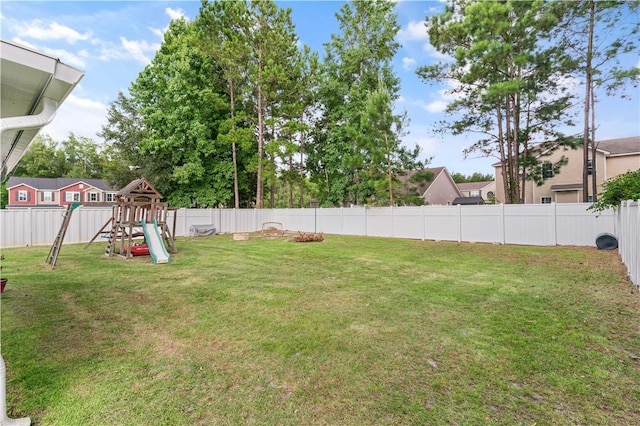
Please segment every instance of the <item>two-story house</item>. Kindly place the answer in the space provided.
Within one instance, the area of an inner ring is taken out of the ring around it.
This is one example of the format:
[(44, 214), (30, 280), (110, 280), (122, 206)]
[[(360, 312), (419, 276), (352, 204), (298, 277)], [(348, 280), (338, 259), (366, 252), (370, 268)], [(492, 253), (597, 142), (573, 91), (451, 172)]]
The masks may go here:
[[(583, 187), (582, 183), (583, 163), (583, 146), (576, 149), (558, 149), (547, 155), (542, 155), (538, 158), (542, 161), (543, 184), (539, 185), (533, 181), (526, 182), (524, 203), (528, 204), (547, 203), (578, 203), (583, 201)], [(593, 159), (589, 160), (589, 165), (595, 164), (597, 186), (601, 188), (602, 182), (624, 173), (640, 169), (640, 136), (631, 137), (603, 140), (597, 142), (595, 163)], [(501, 170), (501, 163), (494, 164), (496, 180), (496, 202), (501, 203), (505, 200), (503, 180)], [(552, 165), (564, 156), (568, 162), (561, 167), (558, 173), (554, 172)], [(594, 174), (590, 166), (589, 172), (589, 189), (592, 189)], [(593, 198), (590, 193), (589, 199)]]
[(98, 202), (109, 203), (114, 202), (117, 190), (109, 187), (103, 180), (95, 179), (51, 178), (10, 177), (7, 184), (8, 196), (7, 208), (16, 208), (33, 207), (48, 208), (63, 207), (69, 204), (78, 202), (83, 203)]
[(470, 182), (464, 183), (458, 183), (457, 185), (463, 197), (469, 198), (476, 197), (480, 197), (485, 204), (495, 203), (496, 184), (495, 180), (493, 181)]

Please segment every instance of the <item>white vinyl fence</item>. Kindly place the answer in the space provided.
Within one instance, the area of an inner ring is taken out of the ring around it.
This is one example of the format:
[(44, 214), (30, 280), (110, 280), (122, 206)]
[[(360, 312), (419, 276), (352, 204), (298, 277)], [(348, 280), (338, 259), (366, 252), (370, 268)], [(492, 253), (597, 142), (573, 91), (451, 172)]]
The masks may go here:
[[(611, 210), (597, 214), (587, 210), (588, 204), (541, 204), (537, 205), (432, 206), (372, 208), (359, 207), (347, 208), (264, 209), (181, 209), (169, 213), (168, 222), (171, 228), (175, 227), (175, 236), (188, 236), (191, 225), (213, 225), (218, 233), (228, 233), (258, 231), (265, 222), (280, 222), (283, 229), (294, 231), (431, 240), (551, 246), (560, 245), (595, 246), (595, 238), (602, 233), (616, 234), (616, 224), (624, 221)], [(0, 247), (10, 247), (52, 244), (61, 225), (64, 209), (27, 209), (0, 210)], [(112, 209), (82, 207), (74, 211), (65, 239), (65, 243), (89, 242), (110, 219)]]
[(628, 270), (630, 279), (636, 286), (640, 287), (640, 200), (635, 201), (626, 201), (621, 204), (616, 213), (616, 228), (618, 231), (619, 253)]

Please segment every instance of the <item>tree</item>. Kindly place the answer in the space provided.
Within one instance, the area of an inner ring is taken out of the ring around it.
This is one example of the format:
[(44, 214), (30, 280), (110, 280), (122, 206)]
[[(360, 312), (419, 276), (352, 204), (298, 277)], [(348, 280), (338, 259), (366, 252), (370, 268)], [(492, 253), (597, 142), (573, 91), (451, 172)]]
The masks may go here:
[(71, 132), (66, 140), (61, 141), (61, 150), (65, 159), (65, 172), (63, 176), (75, 178), (101, 178), (103, 165), (102, 156), (102, 147), (98, 146), (96, 142), (89, 138), (85, 137), (77, 137)]
[[(318, 114), (317, 95), (317, 87), (319, 83), (319, 70), (320, 66), (318, 54), (314, 52), (305, 44), (297, 53), (294, 62), (289, 66), (292, 72), (292, 85), (291, 96), (287, 101), (283, 112), (287, 118), (281, 132), (281, 137), (285, 142), (281, 151), (283, 166), (287, 168), (280, 173), (287, 187), (288, 193), (288, 207), (294, 207), (294, 186), (298, 187), (299, 206), (304, 207), (304, 198), (305, 190), (308, 185), (305, 159), (310, 142), (310, 132)], [(298, 160), (294, 159), (297, 154)]]
[[(439, 124), (438, 130), (454, 134), (475, 133), (482, 135), (476, 142), (465, 150), (465, 155), (477, 152), (485, 156), (495, 156), (500, 160), (506, 203), (522, 202), (525, 195), (524, 181), (532, 176), (527, 170), (540, 164), (540, 155), (551, 152), (562, 145), (570, 145), (575, 142), (558, 130), (564, 125), (571, 125), (571, 120), (567, 113), (571, 105), (571, 95), (562, 83), (574, 64), (561, 47), (549, 43), (551, 33), (557, 23), (557, 18), (547, 3), (541, 0), (525, 1), (490, 1), (455, 0), (442, 15), (431, 17), (428, 26), (430, 42), (439, 52), (451, 56), (452, 61), (443, 61), (434, 65), (420, 67), (416, 72), (427, 82), (454, 81), (456, 87), (450, 91), (457, 99), (446, 108), (453, 119)], [(559, 161), (554, 167), (563, 165)]]
[(566, 48), (577, 61), (576, 74), (579, 78), (584, 79), (583, 124), (582, 140), (583, 148), (583, 170), (582, 177), (584, 202), (589, 202), (589, 175), (591, 177), (593, 200), (597, 199), (596, 129), (597, 131), (595, 107), (598, 93), (609, 95), (618, 94), (626, 87), (626, 83), (630, 81), (637, 85), (640, 74), (640, 69), (634, 66), (629, 68), (623, 67), (621, 59), (627, 55), (637, 55), (639, 27), (637, 21), (639, 3), (635, 1), (608, 1), (582, 0), (570, 2), (556, 2), (557, 15), (564, 17), (558, 28), (558, 43)]
[(110, 105), (107, 112), (107, 122), (98, 135), (106, 142), (105, 153), (108, 159), (105, 165), (103, 178), (115, 188), (122, 188), (135, 179), (144, 176), (156, 182), (155, 162), (152, 157), (143, 153), (140, 147), (145, 135), (145, 128), (142, 122), (142, 118), (131, 99), (119, 92), (117, 98)]
[(29, 149), (14, 169), (12, 175), (16, 176), (56, 178), (60, 177), (83, 178), (102, 178), (104, 164), (102, 147), (90, 138), (84, 137), (77, 137), (71, 132), (67, 139), (57, 143), (49, 135), (37, 136), (31, 144)]
[(591, 210), (600, 211), (610, 208), (616, 209), (622, 201), (631, 200), (640, 200), (640, 169), (635, 171), (630, 171), (624, 174), (615, 177), (608, 180), (603, 183), (602, 190), (598, 199), (590, 208)]
[(387, 193), (389, 206), (394, 206), (393, 185), (396, 178), (396, 170), (400, 165), (397, 160), (397, 155), (402, 152), (399, 137), (402, 131), (403, 125), (402, 117), (393, 114), (391, 107), (391, 95), (385, 86), (381, 78), (378, 83), (378, 88), (368, 94), (361, 119), (361, 126), (363, 133), (358, 139), (360, 149), (368, 154), (367, 163), (369, 163), (368, 172), (369, 177), (372, 182), (377, 194)]
[(233, 166), (232, 157), (225, 143), (220, 142), (217, 138), (220, 124), (228, 115), (228, 104), (220, 83), (218, 68), (201, 49), (195, 26), (182, 19), (171, 22), (160, 48), (150, 65), (143, 70), (130, 88), (131, 99), (141, 117), (144, 133), (140, 145), (141, 152), (146, 156), (153, 156), (156, 174), (152, 182), (172, 205), (180, 207), (209, 207), (227, 203), (233, 196)]
[(249, 150), (252, 145), (252, 130), (244, 125), (245, 117), (241, 104), (247, 83), (247, 66), (251, 52), (251, 45), (249, 41), (251, 20), (249, 6), (245, 1), (216, 1), (212, 3), (203, 0), (196, 23), (201, 34), (202, 48), (220, 69), (225, 91), (228, 97), (230, 115), (226, 122), (221, 123), (218, 136), (219, 141), (230, 145), (232, 154), (234, 202), (235, 209), (240, 207), (240, 191), (238, 157), (238, 149)]
[(455, 171), (451, 176), (455, 183), (462, 183), (479, 182), (494, 181), (494, 176), (490, 174), (484, 174), (480, 172), (475, 172), (470, 175), (464, 175)]
[(346, 3), (336, 15), (342, 32), (331, 36), (331, 42), (325, 44), (326, 53), (323, 66), (323, 80), (319, 88), (319, 99), (322, 105), (322, 115), (315, 129), (315, 142), (309, 154), (309, 162), (312, 172), (312, 178), (321, 190), (320, 195), (323, 204), (336, 205), (347, 203), (361, 204), (376, 193), (373, 183), (367, 176), (371, 152), (361, 142), (369, 136), (362, 127), (365, 107), (369, 94), (377, 90), (381, 79), (389, 95), (387, 99), (389, 106), (398, 98), (399, 80), (393, 73), (392, 60), (399, 47), (395, 37), (399, 29), (393, 3), (388, 1)]
[(67, 175), (67, 171), (64, 154), (59, 148), (57, 142), (47, 135), (37, 135), (30, 145), (28, 150), (20, 160), (12, 172), (13, 176), (52, 178), (62, 177)]
[[(263, 194), (264, 178), (265, 146), (269, 139), (275, 139), (273, 132), (279, 117), (273, 115), (279, 113), (278, 107), (284, 96), (288, 94), (289, 84), (291, 80), (288, 67), (290, 62), (295, 56), (297, 39), (291, 19), (291, 9), (280, 9), (272, 0), (264, 1), (251, 1), (252, 22), (249, 42), (252, 48), (248, 71), (248, 80), (251, 90), (256, 112), (255, 121), (258, 146), (256, 164), (256, 208), (262, 208), (264, 204)], [(273, 127), (269, 137), (268, 120)]]
[(429, 184), (435, 177), (434, 173), (430, 170), (426, 169), (422, 169), (418, 170), (414, 170), (409, 172), (401, 178), (401, 185), (396, 192), (398, 196), (397, 195), (398, 204), (403, 205), (424, 205), (425, 200), (422, 195)]

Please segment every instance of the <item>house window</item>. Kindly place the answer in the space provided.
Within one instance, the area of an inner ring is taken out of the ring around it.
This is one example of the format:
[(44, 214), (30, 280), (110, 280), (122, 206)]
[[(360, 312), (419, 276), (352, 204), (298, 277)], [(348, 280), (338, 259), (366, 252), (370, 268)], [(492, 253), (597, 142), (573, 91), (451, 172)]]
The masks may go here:
[(593, 201), (593, 195), (588, 195), (588, 202), (592, 203)]
[(588, 160), (587, 171), (589, 175), (593, 174), (593, 160), (591, 159)]
[(87, 201), (91, 202), (95, 202), (99, 201), (99, 194), (94, 192), (91, 192), (87, 194)]
[(546, 197), (541, 197), (541, 203), (544, 204), (551, 204), (552, 202), (552, 198), (548, 196), (544, 196)]
[(18, 193), (17, 197), (17, 201), (24, 202), (28, 201), (28, 191), (24, 190), (19, 190)]
[(109, 202), (113, 202), (114, 200), (114, 194), (112, 193), (106, 193), (105, 196), (105, 201)]
[(552, 178), (554, 175), (553, 164), (550, 162), (544, 162), (542, 165), (542, 175), (543, 179), (545, 179)]
[(65, 195), (65, 201), (68, 202), (80, 202), (80, 193), (78, 192), (66, 192)]
[(53, 200), (53, 192), (51, 191), (43, 191), (42, 194), (42, 201), (47, 202), (52, 202)]
[(471, 197), (479, 197), (481, 195), (480, 190), (471, 190), (469, 193)]

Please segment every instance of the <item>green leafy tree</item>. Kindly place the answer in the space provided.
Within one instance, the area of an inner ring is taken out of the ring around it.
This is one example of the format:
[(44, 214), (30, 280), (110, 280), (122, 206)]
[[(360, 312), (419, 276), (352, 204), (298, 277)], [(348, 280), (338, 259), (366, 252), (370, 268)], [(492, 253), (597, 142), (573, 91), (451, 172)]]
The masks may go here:
[(248, 151), (252, 149), (253, 135), (252, 129), (246, 126), (246, 117), (242, 104), (243, 94), (247, 89), (247, 71), (251, 50), (250, 38), (251, 30), (251, 19), (249, 5), (244, 1), (215, 1), (211, 3), (203, 0), (196, 23), (201, 36), (202, 48), (215, 64), (219, 67), (224, 89), (228, 97), (230, 115), (226, 121), (221, 123), (218, 136), (219, 141), (229, 145), (232, 152), (234, 204), (235, 208), (240, 208), (240, 180), (238, 150)]
[(66, 140), (61, 141), (61, 150), (65, 159), (66, 170), (64, 176), (74, 178), (102, 178), (103, 166), (102, 147), (97, 144), (94, 140), (86, 137), (77, 137), (71, 132)]
[(229, 146), (217, 139), (220, 124), (228, 115), (228, 105), (220, 82), (218, 68), (200, 48), (198, 34), (194, 25), (181, 19), (171, 21), (160, 49), (149, 66), (144, 69), (130, 88), (131, 98), (141, 118), (145, 131), (140, 144), (141, 152), (152, 157), (156, 167), (153, 182), (170, 204), (180, 207), (210, 207), (226, 203), (233, 197), (233, 161)]
[(60, 149), (57, 142), (53, 140), (50, 136), (45, 134), (36, 136), (30, 145), (28, 150), (20, 160), (12, 172), (12, 176), (51, 178), (63, 177), (67, 175), (68, 170), (65, 161), (64, 153)]
[(5, 209), (8, 203), (8, 192), (6, 186), (6, 182), (3, 182), (0, 186), (0, 209)]
[[(278, 109), (279, 120), (272, 120), (271, 124), (276, 124), (277, 128), (272, 128), (272, 134), (277, 136), (271, 143), (271, 154), (280, 166), (272, 178), (271, 193), (272, 199), (275, 191), (286, 191), (278, 198), (286, 198), (286, 206), (293, 208), (297, 197), (300, 208), (305, 206), (305, 195), (310, 189), (306, 167), (306, 151), (311, 144), (310, 133), (318, 111), (316, 91), (319, 80), (319, 61), (318, 54), (312, 51), (307, 45), (303, 45), (296, 53), (289, 65), (290, 82), (289, 87)], [(282, 180), (281, 184), (273, 185), (275, 179)]]
[(110, 105), (107, 112), (107, 124), (103, 126), (99, 135), (106, 143), (105, 153), (106, 161), (103, 169), (104, 171), (103, 178), (115, 188), (122, 188), (135, 179), (144, 176), (154, 181), (156, 175), (155, 168), (157, 167), (152, 156), (143, 154), (140, 147), (145, 135), (145, 128), (142, 122), (142, 118), (133, 102), (120, 91), (117, 97)]
[(619, 175), (604, 182), (602, 186), (602, 190), (597, 201), (590, 207), (591, 210), (600, 211), (610, 208), (616, 209), (622, 201), (631, 200), (640, 200), (640, 169), (635, 171), (630, 171), (624, 174)]
[[(280, 127), (282, 118), (280, 108), (288, 95), (292, 78), (289, 65), (295, 58), (297, 50), (297, 38), (291, 18), (291, 10), (278, 8), (274, 1), (251, 1), (251, 31), (249, 42), (252, 49), (248, 70), (248, 80), (255, 109), (255, 125), (258, 143), (257, 156), (255, 164), (256, 176), (256, 208), (262, 208), (264, 204), (265, 160), (266, 162), (265, 150), (266, 144), (276, 140), (275, 128)], [(274, 153), (275, 146), (269, 150)], [(274, 170), (274, 165), (270, 164), (271, 170)]]
[[(361, 1), (344, 4), (337, 15), (341, 33), (332, 35), (329, 43), (325, 44), (326, 53), (323, 64), (323, 80), (319, 87), (319, 99), (322, 105), (323, 113), (315, 128), (314, 144), (309, 153), (309, 166), (312, 172), (312, 178), (318, 186), (322, 203), (328, 205), (339, 205), (347, 203), (361, 204), (376, 194), (375, 184), (367, 176), (372, 154), (359, 141), (368, 136), (362, 126), (365, 107), (369, 94), (377, 90), (381, 79), (388, 92), (390, 104), (398, 98), (399, 80), (393, 73), (392, 60), (399, 47), (395, 37), (399, 29), (393, 1)], [(373, 127), (371, 131), (378, 132)]]
[(60, 142), (55, 141), (49, 135), (37, 136), (31, 144), (27, 152), (16, 166), (11, 175), (15, 176), (56, 178), (60, 177), (81, 178), (102, 178), (104, 163), (102, 148), (96, 141), (86, 137), (78, 137), (71, 133), (66, 139)]
[(388, 199), (388, 205), (394, 206), (394, 184), (397, 180), (397, 173), (404, 170), (403, 161), (406, 157), (402, 155), (408, 152), (401, 145), (400, 138), (404, 124), (402, 116), (394, 115), (392, 108), (392, 102), (391, 95), (385, 86), (383, 81), (379, 80), (377, 89), (369, 93), (365, 103), (364, 110), (361, 120), (361, 126), (363, 133), (358, 139), (359, 149), (367, 155), (367, 167), (368, 178), (372, 183), (378, 200), (385, 195)]
[[(563, 81), (575, 64), (562, 47), (550, 43), (552, 32), (559, 21), (547, 3), (541, 0), (525, 1), (484, 1), (456, 0), (449, 5), (444, 13), (429, 20), (428, 29), (431, 44), (441, 53), (451, 56), (452, 60), (418, 68), (417, 73), (427, 82), (453, 81), (457, 85), (450, 91), (457, 99), (446, 108), (453, 120), (440, 123), (438, 130), (455, 134), (481, 134), (477, 141), (465, 150), (465, 154), (476, 153), (487, 156), (495, 156), (500, 160), (506, 203), (521, 203), (525, 196), (525, 180), (532, 175), (526, 171), (541, 161), (539, 154), (545, 152), (549, 154), (563, 144), (571, 145), (574, 140), (565, 136), (559, 129), (572, 123), (568, 114), (572, 97)], [(544, 141), (555, 141), (545, 146)]]
[(470, 175), (465, 175), (457, 172), (453, 172), (451, 176), (455, 183), (461, 183), (480, 182), (493, 181), (494, 179), (493, 175), (489, 174), (484, 174), (480, 172), (475, 172)]
[(422, 195), (429, 184), (435, 177), (434, 173), (427, 169), (418, 169), (406, 173), (406, 174), (400, 177), (398, 187), (396, 192), (399, 205), (423, 205), (425, 201)]

